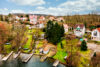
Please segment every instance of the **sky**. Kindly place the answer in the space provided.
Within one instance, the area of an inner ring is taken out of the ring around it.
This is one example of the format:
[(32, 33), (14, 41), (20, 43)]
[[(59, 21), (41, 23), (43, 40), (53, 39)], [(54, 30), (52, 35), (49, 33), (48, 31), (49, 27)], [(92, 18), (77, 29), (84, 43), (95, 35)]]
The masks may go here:
[(72, 15), (77, 14), (88, 14), (92, 12), (100, 12), (100, 0), (0, 0), (0, 14), (4, 14), (15, 13), (19, 13), (34, 14), (46, 14), (58, 16)]

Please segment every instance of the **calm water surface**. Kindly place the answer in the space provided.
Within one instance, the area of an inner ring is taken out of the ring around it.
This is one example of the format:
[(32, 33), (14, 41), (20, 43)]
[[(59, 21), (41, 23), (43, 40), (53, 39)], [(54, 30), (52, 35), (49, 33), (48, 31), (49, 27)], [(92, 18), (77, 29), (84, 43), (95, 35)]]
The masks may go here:
[[(3, 62), (0, 66), (1, 67), (54, 67), (52, 65), (54, 64), (48, 60), (44, 61), (45, 62), (40, 62), (40, 57), (38, 56), (33, 56), (28, 63), (24, 63), (19, 60), (15, 60)], [(58, 67), (66, 67), (61, 64), (59, 64)]]

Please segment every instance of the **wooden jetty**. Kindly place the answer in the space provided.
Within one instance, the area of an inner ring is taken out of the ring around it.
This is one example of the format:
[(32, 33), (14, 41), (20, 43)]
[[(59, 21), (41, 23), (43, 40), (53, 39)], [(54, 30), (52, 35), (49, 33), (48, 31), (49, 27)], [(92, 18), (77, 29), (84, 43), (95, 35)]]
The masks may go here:
[(13, 58), (16, 59), (21, 53), (19, 50), (18, 54), (14, 53)]
[(22, 60), (22, 62), (26, 62), (25, 63), (29, 61), (34, 54), (34, 52), (36, 51), (32, 50), (32, 54), (30, 54), (30, 56), (26, 59)]
[(47, 57), (47, 55), (43, 56), (42, 56), (40, 60), (42, 63)]
[(13, 51), (12, 51), (8, 54), (10, 55), (8, 55), (1, 60), (4, 61), (8, 60), (8, 58), (11, 58), (9, 57), (13, 55)]
[(58, 63), (59, 65), (59, 60), (55, 60), (55, 62), (53, 64), (54, 67), (57, 67)]

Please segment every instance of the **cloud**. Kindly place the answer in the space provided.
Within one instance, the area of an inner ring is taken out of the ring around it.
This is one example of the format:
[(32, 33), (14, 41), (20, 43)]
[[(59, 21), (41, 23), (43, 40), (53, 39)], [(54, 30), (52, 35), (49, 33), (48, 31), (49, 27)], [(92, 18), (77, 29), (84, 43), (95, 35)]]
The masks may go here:
[(26, 13), (22, 10), (18, 9), (19, 10), (11, 10), (10, 13)]
[[(41, 14), (46, 14), (58, 16), (58, 15), (62, 15), (62, 16), (66, 15), (81, 14), (87, 14), (93, 11), (97, 11), (100, 10), (99, 7), (100, 9), (100, 0), (67, 0), (67, 1), (58, 5), (58, 6), (53, 7), (49, 6), (49, 7), (44, 6), (46, 7), (41, 6), (43, 3), (39, 6), (35, 7), (37, 8), (33, 10), (29, 10), (26, 12), (23, 10), (18, 9), (20, 10), (11, 10), (8, 12), (16, 13), (14, 12), (19, 13), (26, 13)], [(36, 2), (40, 1), (39, 2), (43, 1), (45, 4), (44, 0), (14, 0), (10, 0), (10, 1), (18, 3), (16, 2), (21, 2), (19, 3), (20, 5), (22, 1), (22, 5), (31, 5), (31, 6), (37, 4)], [(7, 10), (8, 11), (6, 8), (4, 9), (2, 9), (6, 11)], [(28, 2), (26, 4), (25, 3), (25, 2)], [(26, 1), (31, 1), (29, 2)]]
[(61, 8), (57, 7), (50, 7), (48, 8), (42, 7), (42, 9), (38, 9), (30, 12), (30, 13), (37, 14), (46, 14), (58, 16), (59, 15), (66, 15), (66, 11), (67, 13), (66, 9)]
[(8, 0), (9, 2), (13, 2), (20, 5), (25, 5), (34, 6), (41, 5), (45, 4), (45, 1), (43, 0)]
[(7, 8), (4, 8), (0, 9), (0, 11), (8, 11), (8, 9)]
[(0, 10), (0, 14), (2, 14), (7, 15), (9, 12), (7, 8), (3, 8), (1, 9)]
[(45, 8), (46, 7), (42, 7), (40, 6), (35, 9), (40, 10), (44, 10)]
[(59, 5), (55, 7), (51, 7), (45, 8), (43, 7), (39, 8), (41, 7), (36, 7), (39, 9), (31, 12), (32, 13), (36, 13), (39, 14), (37, 13), (44, 14), (49, 14), (58, 16), (59, 15), (66, 15), (71, 14), (69, 15), (78, 14), (87, 14), (93, 11), (98, 11), (98, 10), (100, 6), (100, 0), (69, 0), (65, 2), (60, 4), (61, 5)]
[(66, 1), (66, 2), (59, 5), (59, 7), (67, 9), (71, 9), (69, 10), (79, 12), (84, 11), (90, 11), (95, 10), (99, 7), (98, 6), (100, 7), (100, 0), (76, 0), (72, 1)]

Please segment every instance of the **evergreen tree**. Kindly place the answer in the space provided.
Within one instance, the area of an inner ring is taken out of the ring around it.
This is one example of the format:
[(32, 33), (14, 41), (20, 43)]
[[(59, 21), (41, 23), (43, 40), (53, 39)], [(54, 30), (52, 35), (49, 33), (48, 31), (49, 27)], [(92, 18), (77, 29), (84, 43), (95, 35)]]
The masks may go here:
[(61, 29), (61, 36), (64, 36), (64, 31), (65, 33), (64, 27), (62, 24)]
[(84, 23), (85, 27), (87, 27), (87, 23), (85, 21)]
[(81, 49), (82, 51), (86, 51), (87, 49), (87, 44), (85, 40), (83, 40), (81, 44)]
[(93, 57), (96, 57), (96, 53), (95, 51)]
[(57, 21), (54, 25), (53, 21), (48, 21), (46, 29), (46, 39), (50, 42), (54, 44), (57, 44), (61, 39), (61, 38), (64, 34), (63, 27), (58, 24)]
[(64, 48), (62, 43), (61, 41), (61, 45), (60, 43), (62, 50)]

